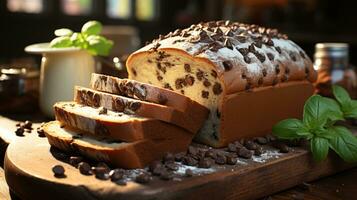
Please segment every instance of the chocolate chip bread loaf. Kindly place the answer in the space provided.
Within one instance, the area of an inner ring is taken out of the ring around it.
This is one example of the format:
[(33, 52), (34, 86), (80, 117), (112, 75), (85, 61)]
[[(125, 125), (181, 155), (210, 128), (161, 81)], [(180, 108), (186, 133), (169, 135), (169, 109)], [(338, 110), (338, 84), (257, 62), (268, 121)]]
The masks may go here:
[(195, 109), (188, 110), (185, 112), (180, 111), (171, 107), (139, 100), (125, 97), (123, 96), (97, 91), (90, 89), (77, 86), (75, 90), (74, 100), (78, 103), (89, 106), (94, 107), (101, 107), (118, 112), (122, 112), (126, 113), (133, 114), (143, 117), (151, 118), (161, 120), (168, 123), (174, 124), (187, 130), (193, 133), (195, 133), (201, 128), (203, 123), (207, 117), (207, 110), (201, 110), (201, 112)]
[(61, 124), (57, 121), (53, 121), (45, 124), (43, 128), (50, 145), (67, 152), (74, 152), (82, 154), (82, 155), (97, 161), (102, 161), (107, 162), (117, 167), (129, 169), (136, 168), (142, 168), (154, 160), (161, 159), (166, 152), (178, 153), (186, 150), (191, 141), (189, 138), (183, 138), (179, 140), (174, 139), (156, 140), (141, 140), (134, 142), (129, 142), (131, 143), (117, 141), (109, 139), (98, 138), (80, 134), (80, 131), (67, 126), (61, 127)]
[(130, 79), (151, 84), (169, 89), (185, 95), (210, 109), (210, 115), (204, 126), (196, 136), (196, 140), (217, 147), (222, 146), (241, 137), (249, 137), (268, 133), (276, 122), (287, 117), (301, 117), (304, 102), (313, 92), (312, 82), (316, 79), (316, 73), (313, 68), (311, 61), (302, 49), (284, 35), (273, 29), (227, 21), (219, 21), (196, 24), (182, 30), (179, 29), (164, 36), (162, 35), (151, 43), (135, 52), (127, 59), (127, 67)]
[(146, 118), (128, 114), (121, 112), (114, 112), (101, 107), (97, 108), (86, 106), (73, 102), (59, 102), (54, 105), (55, 117), (63, 125), (73, 127), (84, 132), (82, 134), (88, 134), (100, 138), (109, 138), (120, 141), (131, 142), (147, 139), (155, 140), (162, 139), (174, 139), (179, 140), (183, 138), (185, 140), (190, 139), (192, 140), (194, 134), (187, 131), (179, 127), (157, 120), (150, 118)]

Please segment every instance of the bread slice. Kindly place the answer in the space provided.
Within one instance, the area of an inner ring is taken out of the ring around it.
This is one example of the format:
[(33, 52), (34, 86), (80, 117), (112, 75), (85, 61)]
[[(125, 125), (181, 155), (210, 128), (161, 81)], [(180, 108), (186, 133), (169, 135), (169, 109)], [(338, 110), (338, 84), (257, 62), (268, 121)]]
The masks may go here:
[(116, 167), (129, 169), (138, 168), (142, 168), (154, 160), (159, 159), (167, 152), (177, 153), (180, 152), (185, 151), (190, 143), (190, 139), (183, 139), (177, 140), (173, 139), (165, 140), (142, 140), (130, 143), (122, 142), (117, 142), (110, 140), (101, 139), (80, 134), (74, 129), (66, 127), (61, 128), (60, 122), (56, 121), (46, 123), (43, 127), (43, 129), (46, 135), (50, 145), (67, 152), (77, 152), (84, 156), (94, 160), (107, 162)]
[(179, 140), (182, 138), (186, 139), (190, 138), (192, 139), (194, 135), (192, 133), (174, 125), (150, 118), (145, 118), (118, 112), (114, 112), (109, 110), (103, 113), (102, 108), (95, 108), (83, 105), (73, 102), (59, 102), (54, 105), (56, 119), (61, 123), (81, 130), (88, 134), (103, 138), (104, 137), (127, 142), (131, 142), (146, 139), (175, 139)]
[(134, 80), (124, 79), (106, 75), (93, 73), (91, 77), (90, 85), (92, 89), (128, 97), (159, 104), (171, 107), (183, 112), (191, 111), (194, 112), (202, 113), (209, 112), (207, 108), (188, 97), (178, 93), (165, 88), (159, 87), (153, 85), (140, 82)]
[(200, 113), (193, 109), (185, 112), (180, 111), (171, 107), (139, 100), (134, 99), (112, 94), (97, 91), (90, 89), (77, 86), (75, 89), (75, 101), (81, 104), (93, 107), (104, 107), (110, 110), (139, 115), (137, 116), (152, 118), (164, 121), (181, 127), (193, 133), (195, 133), (200, 129), (207, 117), (209, 111), (205, 110)]

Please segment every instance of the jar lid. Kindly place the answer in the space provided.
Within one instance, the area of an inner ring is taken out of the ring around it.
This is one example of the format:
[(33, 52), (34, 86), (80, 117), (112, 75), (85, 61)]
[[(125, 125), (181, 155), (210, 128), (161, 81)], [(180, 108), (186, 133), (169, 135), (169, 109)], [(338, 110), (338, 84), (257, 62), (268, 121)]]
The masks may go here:
[(349, 45), (346, 43), (317, 43), (315, 46), (315, 52), (314, 57), (317, 58), (327, 57), (334, 58), (344, 58), (348, 59), (349, 49)]

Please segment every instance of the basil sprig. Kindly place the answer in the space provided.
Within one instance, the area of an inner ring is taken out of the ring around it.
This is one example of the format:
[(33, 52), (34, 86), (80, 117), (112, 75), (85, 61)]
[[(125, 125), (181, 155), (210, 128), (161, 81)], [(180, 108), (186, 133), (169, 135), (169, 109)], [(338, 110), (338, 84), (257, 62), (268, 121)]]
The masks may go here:
[(98, 55), (103, 56), (107, 56), (112, 48), (113, 42), (100, 35), (102, 28), (102, 24), (97, 21), (89, 21), (82, 26), (81, 32), (73, 32), (72, 30), (65, 28), (57, 29), (54, 33), (57, 37), (51, 41), (50, 46), (53, 48), (76, 47), (87, 50), (91, 54), (95, 56)]
[(295, 119), (285, 119), (276, 124), (273, 128), (273, 134), (281, 139), (293, 140), (296, 139), (306, 139), (310, 141), (310, 146), (313, 157), (317, 162), (326, 159), (330, 148), (334, 151), (346, 162), (357, 162), (357, 138), (352, 134), (350, 130), (342, 126), (335, 125), (337, 121), (345, 120), (347, 118), (353, 118), (357, 119), (357, 101), (351, 99), (346, 90), (339, 86), (333, 85), (333, 93), (336, 99), (336, 100), (318, 95), (311, 96), (305, 103), (303, 114), (303, 120)]

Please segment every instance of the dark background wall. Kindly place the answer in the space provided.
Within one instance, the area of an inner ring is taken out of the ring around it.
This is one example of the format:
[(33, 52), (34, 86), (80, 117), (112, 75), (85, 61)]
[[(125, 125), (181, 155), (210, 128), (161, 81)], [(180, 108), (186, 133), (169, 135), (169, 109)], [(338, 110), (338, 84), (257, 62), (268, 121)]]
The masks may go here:
[[(61, 11), (61, 0), (44, 0), (44, 12), (40, 14), (30, 14), (15, 12), (10, 12), (7, 8), (7, 0), (1, 0), (0, 7), (0, 63), (7, 63), (17, 57), (28, 56), (22, 49), (29, 44), (50, 41), (53, 37), (53, 30), (60, 27), (66, 27), (79, 31), (83, 23), (90, 19), (96, 19), (107, 25), (132, 25), (139, 29), (142, 44), (147, 40), (151, 40), (159, 34), (163, 34), (175, 29), (188, 26), (194, 22), (224, 19), (257, 24), (276, 28), (288, 34), (290, 38), (300, 45), (312, 56), (314, 49), (314, 44), (318, 42), (348, 42), (351, 46), (351, 62), (357, 64), (357, 25), (357, 12), (354, 5), (354, 1), (342, 0), (337, 1), (329, 0), (224, 0), (157, 0), (157, 16), (151, 21), (140, 21), (133, 16), (125, 20), (114, 19), (107, 16), (105, 12), (107, 4), (105, 0), (93, 0), (91, 13), (86, 16), (68, 16)], [(132, 0), (133, 9), (137, 1)]]

